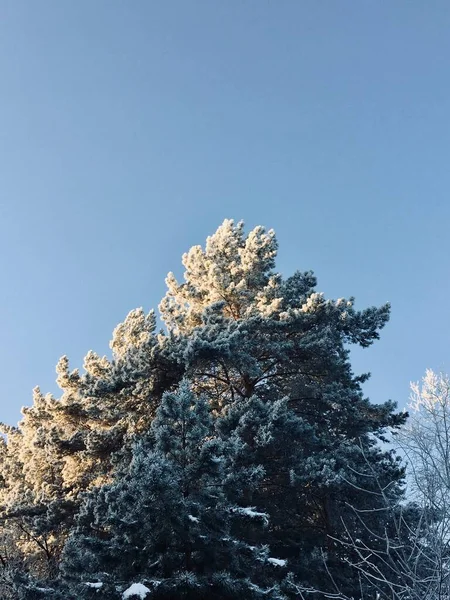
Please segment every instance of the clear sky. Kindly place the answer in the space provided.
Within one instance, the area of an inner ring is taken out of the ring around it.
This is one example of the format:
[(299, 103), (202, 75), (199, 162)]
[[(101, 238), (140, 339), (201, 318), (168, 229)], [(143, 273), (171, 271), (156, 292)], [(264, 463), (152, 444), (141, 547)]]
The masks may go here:
[(155, 308), (165, 291), (164, 277), (169, 270), (181, 275), (181, 253), (204, 240), (225, 218), (244, 219), (249, 228), (261, 223), (276, 230), (280, 246), (278, 269), (286, 275), (297, 269), (316, 271), (320, 290), (333, 297), (356, 295), (358, 308), (392, 301), (392, 318), (376, 346), (355, 355), (355, 370), (374, 374), (365, 389), (375, 402), (393, 398), (402, 406), (408, 401), (410, 380), (418, 380), (427, 368), (450, 370), (449, 250), (450, 242), (450, 3), (446, 0), (349, 1), (283, 0), (53, 0), (0, 0), (0, 332), (0, 420), (16, 423), (21, 405), (30, 405), (32, 388), (39, 384), (43, 392), (56, 391), (54, 366), (61, 355), (67, 354), (76, 368), (90, 348), (105, 354), (113, 328), (133, 307)]

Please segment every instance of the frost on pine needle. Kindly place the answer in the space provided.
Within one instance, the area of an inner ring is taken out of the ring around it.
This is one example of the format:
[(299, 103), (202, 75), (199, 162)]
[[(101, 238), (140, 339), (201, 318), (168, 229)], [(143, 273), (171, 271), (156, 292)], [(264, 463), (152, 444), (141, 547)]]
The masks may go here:
[(271, 557), (267, 559), (267, 562), (279, 567), (283, 567), (286, 566), (287, 562), (287, 560), (274, 558)]
[(136, 597), (136, 596), (142, 600), (144, 600), (151, 590), (141, 583), (133, 583), (130, 587), (125, 590), (122, 595), (122, 600), (126, 600), (130, 598)]

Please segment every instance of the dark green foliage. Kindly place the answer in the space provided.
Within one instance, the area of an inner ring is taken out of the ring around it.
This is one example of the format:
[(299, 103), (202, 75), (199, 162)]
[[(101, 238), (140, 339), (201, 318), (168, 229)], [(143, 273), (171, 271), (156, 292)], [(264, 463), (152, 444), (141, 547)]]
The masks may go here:
[[(370, 346), (389, 317), (389, 306), (356, 311), (353, 300), (327, 300), (315, 290), (316, 280), (312, 272), (298, 273), (284, 280), (273, 271), (277, 246), (274, 234), (258, 227), (245, 238), (242, 226), (227, 220), (203, 249), (195, 247), (182, 259), (187, 271), (181, 285), (169, 274), (168, 292), (160, 307), (168, 331), (156, 335), (154, 315), (134, 310), (114, 332), (111, 360), (89, 353), (85, 360), (85, 373), (70, 372), (66, 357), (58, 365), (59, 382), (64, 394), (59, 401), (38, 396), (22, 425), (2, 449), (4, 518), (26, 518), (26, 511), (43, 510), (34, 516), (32, 532), (51, 537), (56, 558), (56, 570), (25, 567), (30, 582), (21, 586), (32, 594), (32, 577), (45, 580), (50, 599), (119, 599), (133, 582), (148, 587), (147, 599), (299, 598), (299, 589), (316, 589), (358, 597), (362, 593), (358, 572), (350, 566), (353, 554), (349, 536), (369, 545), (390, 526), (384, 502), (396, 507), (402, 498), (403, 469), (393, 453), (380, 449), (386, 431), (400, 426), (406, 417), (395, 413), (394, 403), (373, 405), (363, 395), (361, 387), (367, 376), (354, 376), (349, 359), (349, 345)], [(52, 481), (43, 465), (52, 456)], [(27, 546), (15, 540), (22, 557), (27, 555)], [(30, 456), (39, 468), (26, 470)]]
[[(267, 518), (264, 514), (248, 517), (243, 506), (230, 500), (229, 488), (242, 487), (244, 478), (249, 489), (257, 485), (260, 474), (254, 466), (239, 468), (233, 457), (236, 452), (236, 442), (227, 443), (216, 436), (207, 403), (191, 392), (188, 382), (184, 380), (178, 393), (166, 393), (154, 419), (149, 439), (135, 446), (130, 467), (118, 482), (93, 491), (87, 496), (79, 515), (76, 528), (66, 546), (62, 566), (67, 578), (77, 590), (80, 598), (88, 598), (92, 589), (77, 581), (80, 577), (89, 582), (97, 580), (105, 584), (97, 593), (102, 597), (112, 585), (124, 591), (133, 581), (148, 582), (154, 598), (178, 597), (203, 598), (214, 588), (219, 597), (227, 598), (236, 597), (246, 590), (246, 598), (256, 597), (260, 584), (267, 586), (271, 577), (256, 574), (267, 564), (267, 551), (263, 546), (249, 545), (238, 531), (264, 527)], [(239, 524), (249, 522), (245, 527)]]

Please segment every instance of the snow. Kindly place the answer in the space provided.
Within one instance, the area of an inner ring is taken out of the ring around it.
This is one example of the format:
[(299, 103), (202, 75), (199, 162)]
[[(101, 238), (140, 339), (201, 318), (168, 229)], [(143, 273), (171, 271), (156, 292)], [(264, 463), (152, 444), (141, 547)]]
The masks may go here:
[(242, 514), (251, 518), (262, 518), (267, 526), (269, 520), (268, 515), (265, 513), (256, 511), (254, 507), (237, 507), (233, 509), (236, 513)]
[(191, 522), (198, 523), (199, 521), (199, 519), (198, 518), (194, 516), (189, 514), (188, 517), (188, 518)]
[(143, 600), (144, 600), (148, 593), (150, 593), (150, 589), (141, 583), (133, 583), (128, 589), (124, 591), (122, 596), (123, 600), (125, 600), (133, 596), (137, 596)]
[(284, 567), (286, 565), (287, 561), (283, 559), (271, 558), (267, 558), (268, 562), (276, 566)]
[(85, 585), (91, 588), (99, 589), (102, 588), (103, 584), (102, 582), (85, 582)]
[(251, 517), (258, 517), (262, 516), (267, 517), (266, 513), (264, 513), (258, 512), (254, 510), (254, 507), (248, 507), (244, 508), (241, 508), (237, 511), (243, 514), (245, 514)]

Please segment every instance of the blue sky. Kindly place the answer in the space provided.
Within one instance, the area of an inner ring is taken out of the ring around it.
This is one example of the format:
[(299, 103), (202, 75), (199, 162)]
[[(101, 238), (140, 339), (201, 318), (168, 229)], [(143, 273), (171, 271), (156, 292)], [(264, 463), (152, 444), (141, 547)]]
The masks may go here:
[(165, 291), (164, 278), (169, 269), (181, 274), (180, 256), (193, 244), (201, 243), (225, 218), (244, 219), (249, 228), (261, 223), (276, 230), (280, 246), (278, 269), (286, 275), (297, 269), (316, 271), (320, 290), (333, 297), (355, 295), (359, 307), (392, 301), (392, 318), (375, 347), (355, 354), (355, 370), (373, 372), (365, 390), (375, 402), (391, 398), (403, 406), (408, 400), (410, 380), (419, 380), (427, 367), (450, 371), (449, 251), (450, 127), (450, 4), (446, 1), (349, 2), (281, 0), (42, 1), (4, 0), (0, 3), (0, 331), (0, 420), (16, 423), (21, 405), (30, 405), (32, 388), (39, 384), (43, 392), (56, 391), (54, 366), (61, 355), (67, 354), (76, 368), (89, 348), (105, 354), (112, 330), (133, 307), (155, 308)]

